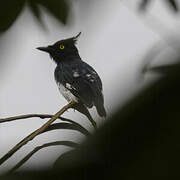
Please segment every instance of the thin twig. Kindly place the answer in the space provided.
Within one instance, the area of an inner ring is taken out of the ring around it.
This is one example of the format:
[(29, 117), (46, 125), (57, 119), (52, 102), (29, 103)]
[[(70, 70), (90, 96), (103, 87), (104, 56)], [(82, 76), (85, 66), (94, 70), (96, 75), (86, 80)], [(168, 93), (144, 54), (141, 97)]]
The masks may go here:
[(21, 160), (7, 173), (11, 173), (13, 172), (23, 165), (25, 162), (29, 160), (29, 158), (31, 158), (35, 153), (44, 148), (52, 146), (63, 145), (75, 148), (78, 147), (78, 144), (70, 141), (54, 141), (56, 142), (47, 143), (42, 145), (35, 148), (30, 152)]
[(27, 143), (33, 139), (42, 132), (48, 127), (61, 115), (68, 109), (71, 107), (72, 107), (73, 103), (72, 101), (70, 102), (59, 111), (48, 121), (42, 126), (38, 129), (29, 135), (16, 145), (8, 152), (0, 159), (0, 165), (2, 164), (9, 158), (17, 151), (23, 146)]
[[(49, 114), (24, 114), (26, 115), (11, 116), (13, 117), (4, 118), (0, 118), (0, 123), (4, 123), (14, 121), (25, 119), (33, 118), (37, 117), (43, 119), (47, 118), (51, 118), (55, 115)], [(78, 125), (80, 125), (74, 121), (71, 120), (63, 117), (59, 117), (57, 118), (63, 121), (65, 121)], [(96, 124), (94, 121), (93, 123), (91, 119), (90, 121), (95, 129), (97, 129)]]
[[(0, 119), (0, 123), (2, 123), (14, 121), (24, 119), (32, 118), (37, 117), (43, 119), (47, 118), (51, 118), (55, 115), (47, 114), (26, 114), (26, 115), (12, 116), (14, 117), (2, 118)], [(67, 118), (59, 117), (57, 118), (59, 119), (64, 120)]]
[[(14, 116), (6, 118), (2, 118), (0, 119), (0, 123), (4, 123), (18, 120), (26, 119), (31, 118), (38, 117), (42, 119), (48, 118), (52, 118), (54, 116), (50, 114), (28, 114), (24, 115)], [(89, 132), (82, 126), (78, 123), (72, 120), (62, 117), (58, 117), (58, 119), (60, 119), (62, 121), (70, 122), (70, 123), (75, 125), (81, 129), (84, 129), (84, 133), (86, 131), (85, 135), (86, 134), (89, 134)]]

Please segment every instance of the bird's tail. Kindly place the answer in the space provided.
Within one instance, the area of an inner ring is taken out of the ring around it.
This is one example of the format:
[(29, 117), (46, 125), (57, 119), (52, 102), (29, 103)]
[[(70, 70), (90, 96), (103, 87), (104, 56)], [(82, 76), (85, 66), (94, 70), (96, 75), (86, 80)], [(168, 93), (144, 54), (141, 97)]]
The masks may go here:
[(97, 111), (99, 115), (99, 116), (104, 117), (106, 117), (106, 111), (103, 104), (97, 104), (96, 107)]
[(73, 108), (83, 114), (87, 117), (94, 127), (96, 129), (97, 129), (97, 125), (95, 121), (93, 119), (87, 108), (81, 103), (77, 103), (73, 104), (72, 108)]

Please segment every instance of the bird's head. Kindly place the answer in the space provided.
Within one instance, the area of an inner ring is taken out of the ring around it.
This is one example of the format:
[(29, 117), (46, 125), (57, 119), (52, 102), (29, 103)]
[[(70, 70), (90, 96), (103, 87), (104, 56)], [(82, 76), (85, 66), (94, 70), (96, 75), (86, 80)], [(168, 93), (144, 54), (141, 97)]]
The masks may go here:
[(79, 34), (71, 38), (65, 39), (58, 41), (52, 45), (51, 45), (44, 47), (39, 47), (36, 49), (49, 53), (50, 57), (54, 58), (53, 59), (57, 64), (61, 62), (67, 60), (72, 58), (70, 57), (75, 57), (79, 56), (78, 50), (75, 45), (78, 38), (80, 36), (81, 32)]

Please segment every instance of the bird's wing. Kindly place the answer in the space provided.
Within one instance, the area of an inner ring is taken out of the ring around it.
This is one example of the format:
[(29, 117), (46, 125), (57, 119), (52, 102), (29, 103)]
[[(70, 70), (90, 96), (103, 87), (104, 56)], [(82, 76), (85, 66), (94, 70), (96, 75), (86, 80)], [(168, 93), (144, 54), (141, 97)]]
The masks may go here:
[(104, 102), (102, 92), (102, 83), (97, 73), (92, 67), (87, 64), (83, 62), (82, 63), (74, 64), (73, 64), (70, 66), (66, 66), (67, 69), (63, 69), (63, 81), (64, 79), (63, 85), (75, 96), (86, 105), (86, 106), (91, 107), (96, 104), (97, 101), (101, 101), (99, 102), (103, 105)]

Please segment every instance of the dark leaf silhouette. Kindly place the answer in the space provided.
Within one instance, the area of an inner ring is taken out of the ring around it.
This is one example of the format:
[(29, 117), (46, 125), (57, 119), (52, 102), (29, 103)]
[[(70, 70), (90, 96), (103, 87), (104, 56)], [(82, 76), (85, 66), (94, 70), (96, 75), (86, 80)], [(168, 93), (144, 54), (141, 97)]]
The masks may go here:
[(32, 12), (41, 24), (43, 25), (41, 18), (40, 6), (44, 7), (47, 11), (51, 14), (60, 22), (64, 24), (66, 24), (68, 16), (69, 10), (69, 5), (66, 0), (22, 0), (7, 0), (1, 2), (0, 11), (0, 32), (4, 32), (5, 31), (14, 23), (18, 16), (21, 12), (26, 2), (27, 2), (27, 4), (30, 8)]
[(44, 133), (49, 131), (56, 130), (65, 129), (78, 131), (86, 136), (90, 135), (90, 133), (83, 127), (79, 124), (75, 124), (74, 122), (74, 124), (68, 123), (55, 123), (51, 125), (43, 132), (41, 133)]
[(143, 75), (148, 72), (148, 71), (150, 67), (151, 62), (156, 59), (156, 58), (165, 48), (165, 47), (158, 43), (157, 43), (153, 46), (152, 46), (143, 58), (143, 63), (141, 71)]
[[(167, 4), (168, 4), (168, 5), (174, 12), (178, 12), (179, 8), (178, 9), (178, 4), (176, 0), (164, 0), (166, 1), (162, 0)], [(141, 0), (139, 6), (138, 7), (141, 12), (145, 12), (147, 9), (147, 8), (152, 1), (153, 0)]]
[(92, 179), (95, 174), (97, 179), (146, 179), (151, 180), (155, 178), (162, 179), (170, 179), (174, 177), (180, 177), (179, 168), (179, 159), (180, 161), (179, 150), (180, 145), (179, 141), (180, 133), (179, 129), (180, 125), (180, 113), (179, 109), (180, 103), (180, 98), (179, 94), (180, 88), (180, 69), (177, 69), (177, 71), (173, 72), (167, 76), (162, 77), (141, 92), (119, 109), (119, 111), (102, 127), (94, 135), (89, 138), (78, 148), (64, 154), (57, 160), (55, 166), (57, 173), (61, 171), (63, 176), (65, 173), (67, 179), (75, 178), (83, 179), (82, 175), (87, 176), (84, 179)]
[(17, 18), (21, 11), (24, 5), (25, 0), (4, 0), (6, 1), (1, 1), (0, 10), (0, 32), (6, 31), (14, 22)]
[(149, 4), (151, 1), (152, 0), (142, 0), (141, 2), (140, 0), (139, 9), (140, 10), (144, 12), (147, 8)]
[(180, 63), (175, 64), (165, 65), (164, 65), (152, 67), (149, 67), (147, 70), (147, 72), (155, 72), (160, 73), (164, 75), (172, 74), (173, 72), (177, 72), (180, 68)]
[(37, 19), (40, 23), (41, 25), (42, 23), (42, 22), (40, 10), (37, 4), (33, 1), (29, 1), (28, 4), (33, 14)]
[(175, 0), (166, 0), (167, 4), (171, 7), (174, 12), (178, 12), (179, 8), (178, 7), (177, 1)]
[(29, 153), (10, 170), (11, 173), (18, 169), (20, 167), (27, 161), (37, 152), (42, 149), (45, 148), (53, 146), (62, 145), (71, 147), (75, 148), (78, 147), (78, 144), (70, 141), (56, 141), (54, 142), (46, 143), (46, 144), (36, 147), (34, 150)]
[[(180, 59), (180, 55), (178, 55), (180, 48), (180, 43), (176, 36), (174, 36), (170, 35), (172, 36), (167, 36), (165, 40), (166, 44), (162, 41), (156, 42), (148, 51), (143, 58), (143, 63), (141, 71), (143, 75), (148, 72), (158, 72), (165, 75), (166, 74), (168, 74), (178, 69), (180, 65), (179, 66)], [(167, 60), (167, 57), (162, 54), (167, 51), (169, 50), (174, 50), (171, 52), (176, 53), (169, 58), (168, 57), (169, 63), (169, 64), (162, 65), (158, 65), (154, 66), (150, 64), (154, 63), (152, 62), (158, 60), (158, 57), (161, 57), (161, 60), (163, 57), (163, 60)], [(176, 63), (171, 63), (171, 62), (175, 62)], [(163, 55), (162, 57), (160, 56)]]
[(66, 24), (69, 10), (69, 6), (66, 0), (29, 0), (31, 7), (32, 11), (37, 18), (40, 19), (40, 14), (38, 9), (38, 5), (40, 5), (46, 8), (47, 11), (51, 14), (58, 20), (64, 24)]
[(28, 172), (19, 172), (7, 175), (2, 177), (3, 180), (16, 179), (20, 180), (27, 179), (39, 180), (40, 179), (64, 179), (62, 180), (71, 179), (86, 180), (99, 179), (107, 180), (112, 179), (135, 179), (139, 180), (168, 179), (179, 179), (180, 175), (179, 170), (180, 155), (179, 154), (180, 140), (179, 142), (180, 134), (179, 128), (180, 126), (180, 113), (179, 109), (180, 105), (180, 98), (179, 94), (180, 90), (180, 69), (169, 76), (163, 77), (140, 92), (133, 98), (128, 101), (124, 106), (119, 107), (118, 111), (101, 127), (81, 145), (77, 148), (63, 155), (56, 163), (56, 169), (52, 169), (48, 171)]

